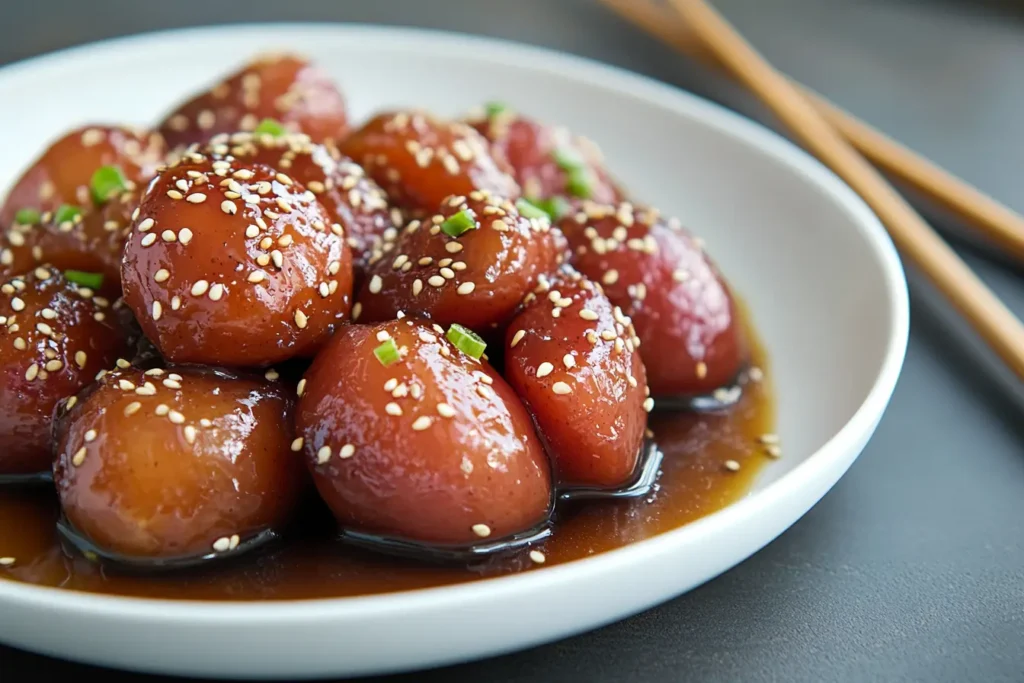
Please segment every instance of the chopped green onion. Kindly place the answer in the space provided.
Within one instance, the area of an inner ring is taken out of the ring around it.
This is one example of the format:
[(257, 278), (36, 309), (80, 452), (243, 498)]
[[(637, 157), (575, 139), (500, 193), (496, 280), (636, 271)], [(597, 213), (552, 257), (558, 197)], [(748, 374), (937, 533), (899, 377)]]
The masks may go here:
[(441, 230), (446, 234), (452, 237), (458, 237), (468, 231), (478, 228), (474, 215), (470, 210), (463, 210), (445, 220), (441, 225)]
[(257, 126), (254, 130), (254, 133), (259, 134), (268, 134), (275, 137), (283, 136), (286, 132), (286, 130), (282, 124), (275, 120), (270, 118), (264, 118)]
[(79, 207), (65, 204), (60, 206), (54, 213), (54, 220), (58, 225), (67, 222), (72, 222), (83, 213)]
[(556, 195), (546, 200), (539, 200), (534, 202), (536, 206), (547, 213), (552, 221), (558, 221), (569, 213), (572, 209), (570, 203), (562, 195)]
[(95, 171), (91, 179), (90, 185), (92, 197), (96, 204), (102, 204), (108, 200), (114, 195), (127, 189), (127, 180), (120, 166), (108, 165), (101, 167)]
[(386, 367), (400, 360), (400, 352), (394, 340), (390, 338), (374, 349), (374, 355), (381, 364)]
[(30, 208), (24, 208), (17, 211), (15, 218), (16, 223), (23, 225), (33, 225), (41, 221), (41, 214), (38, 210)]
[(99, 273), (86, 272), (74, 270), (68, 270), (63, 273), (67, 280), (80, 286), (96, 290), (101, 287), (104, 279), (103, 274)]
[(534, 203), (524, 198), (521, 198), (516, 201), (516, 206), (520, 214), (526, 218), (531, 219), (550, 218), (549, 214), (543, 209)]
[(480, 358), (486, 348), (486, 344), (482, 338), (469, 329), (454, 322), (450, 327), (446, 335), (447, 339), (462, 352), (476, 359)]
[(592, 194), (592, 185), (589, 172), (583, 168), (578, 168), (570, 171), (566, 187), (567, 191), (572, 195), (584, 199), (589, 199)]
[(568, 148), (556, 148), (552, 154), (555, 161), (562, 170), (571, 171), (583, 168), (585, 164), (579, 155), (575, 150)]
[(485, 104), (485, 110), (488, 117), (489, 118), (496, 116), (508, 110), (509, 108), (507, 104), (500, 102), (490, 102)]

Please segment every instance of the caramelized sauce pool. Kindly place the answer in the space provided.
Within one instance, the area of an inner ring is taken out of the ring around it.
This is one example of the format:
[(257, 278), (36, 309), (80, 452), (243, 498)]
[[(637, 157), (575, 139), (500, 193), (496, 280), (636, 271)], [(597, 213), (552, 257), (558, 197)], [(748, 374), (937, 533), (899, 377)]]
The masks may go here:
[[(14, 557), (14, 564), (0, 568), (0, 576), (31, 583), (97, 593), (176, 599), (227, 600), (328, 598), (391, 592), (455, 584), (513, 572), (544, 570), (523, 556), (472, 569), (437, 566), (358, 551), (331, 540), (333, 528), (326, 509), (312, 502), (279, 545), (223, 564), (161, 575), (128, 574), (97, 566), (73, 552), (64, 552), (54, 529), (59, 510), (51, 485), (28, 489), (0, 488), (0, 557)], [(618, 502), (593, 502), (561, 508), (552, 537), (538, 547), (546, 556), (545, 566), (573, 561), (667, 532), (722, 508), (743, 496), (762, 467), (771, 461), (758, 437), (774, 431), (774, 409), (765, 355), (749, 323), (753, 365), (766, 373), (764, 381), (747, 383), (743, 399), (726, 414), (652, 413), (650, 426), (666, 456), (657, 491), (646, 499)], [(741, 465), (737, 472), (726, 468), (729, 459)]]

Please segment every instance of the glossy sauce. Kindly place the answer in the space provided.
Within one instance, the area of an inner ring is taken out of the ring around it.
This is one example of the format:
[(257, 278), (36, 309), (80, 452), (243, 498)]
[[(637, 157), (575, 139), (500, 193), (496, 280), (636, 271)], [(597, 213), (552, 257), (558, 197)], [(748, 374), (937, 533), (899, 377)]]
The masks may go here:
[[(36, 584), (99, 593), (174, 599), (229, 600), (330, 598), (392, 592), (461, 583), (519, 571), (536, 571), (643, 540), (679, 527), (722, 508), (744, 496), (763, 466), (772, 462), (758, 438), (774, 431), (774, 402), (767, 359), (751, 327), (746, 325), (751, 341), (753, 366), (765, 372), (763, 381), (747, 383), (743, 398), (725, 415), (654, 412), (649, 425), (666, 456), (657, 492), (647, 498), (625, 502), (582, 503), (560, 507), (553, 536), (537, 548), (547, 557), (544, 566), (534, 565), (525, 554), (473, 569), (425, 564), (356, 550), (333, 541), (331, 517), (319, 503), (311, 503), (280, 545), (219, 565), (163, 575), (134, 575), (99, 567), (72, 552), (63, 551), (54, 528), (59, 509), (51, 486), (22, 490), (0, 489), (0, 556), (16, 558), (14, 564), (0, 568), (0, 576)], [(725, 467), (728, 460), (739, 462), (740, 469), (734, 472)]]

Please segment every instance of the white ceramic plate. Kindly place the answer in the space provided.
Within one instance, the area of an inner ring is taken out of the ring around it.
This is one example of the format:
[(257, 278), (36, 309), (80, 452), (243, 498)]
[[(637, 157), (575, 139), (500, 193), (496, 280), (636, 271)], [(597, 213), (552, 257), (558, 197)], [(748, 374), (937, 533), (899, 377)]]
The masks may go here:
[(143, 36), (57, 53), (0, 70), (0, 102), (22, 104), (0, 108), (0, 187), (7, 187), (53, 136), (88, 121), (152, 122), (184, 95), (232, 69), (257, 49), (279, 47), (303, 51), (328, 69), (342, 85), (357, 119), (385, 106), (422, 105), (443, 114), (457, 114), (482, 101), (499, 98), (539, 118), (567, 124), (601, 143), (613, 171), (642, 198), (677, 216), (705, 238), (710, 251), (749, 306), (768, 348), (778, 396), (778, 429), (786, 446), (784, 458), (767, 468), (748, 497), (721, 511), (673, 532), (580, 561), (466, 585), (351, 599), (258, 603), (199, 603), (106, 597), (0, 580), (0, 641), (50, 655), (110, 666), (174, 674), (243, 677), (300, 677), (378, 673), (433, 666), (515, 650), (578, 633), (631, 615), (696, 587), (753, 554), (795, 522), (830, 489), (862, 450), (888, 403), (902, 364), (908, 333), (908, 300), (899, 258), (879, 222), (857, 196), (817, 162), (766, 129), (696, 97), (621, 70), (540, 49), (444, 33), (359, 26), (280, 25), (192, 30)]

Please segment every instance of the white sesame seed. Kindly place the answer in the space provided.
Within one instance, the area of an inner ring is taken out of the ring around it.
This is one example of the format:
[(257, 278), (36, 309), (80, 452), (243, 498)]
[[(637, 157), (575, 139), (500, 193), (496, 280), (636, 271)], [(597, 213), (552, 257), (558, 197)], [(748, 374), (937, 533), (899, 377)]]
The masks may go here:
[(188, 228), (182, 228), (178, 234), (178, 240), (183, 244), (187, 245), (191, 240), (193, 236), (193, 232)]
[(85, 459), (87, 452), (86, 446), (83, 446), (74, 453), (71, 460), (71, 464), (76, 467), (81, 466)]
[(472, 282), (464, 282), (458, 286), (457, 290), (456, 290), (459, 295), (467, 295), (473, 292), (475, 288), (475, 284)]
[(154, 321), (158, 321), (162, 315), (162, 304), (158, 301), (154, 301), (152, 305), (152, 317)]
[(221, 210), (226, 214), (233, 215), (237, 213), (237, 205), (231, 201), (225, 199), (221, 204)]
[(307, 326), (308, 319), (305, 313), (300, 310), (296, 310), (294, 315), (294, 319), (295, 323), (298, 328), (303, 329)]
[(57, 312), (50, 308), (43, 308), (41, 312), (42, 317), (48, 320), (53, 320), (57, 318)]
[(320, 448), (317, 452), (317, 464), (323, 465), (330, 460), (332, 454), (332, 450), (330, 446), (326, 445)]
[(198, 204), (204, 202), (207, 198), (206, 194), (200, 193), (192, 193), (186, 197), (186, 201), (194, 204)]
[(781, 457), (782, 453), (780, 446), (774, 444), (770, 444), (765, 447), (765, 452), (768, 456), (773, 458), (777, 458)]
[(268, 381), (275, 381), (279, 379), (280, 375), (275, 369), (271, 368), (266, 371), (264, 375)]
[(452, 241), (445, 244), (445, 248), (448, 253), (457, 253), (463, 250), (463, 246), (460, 242)]
[(260, 231), (259, 227), (255, 225), (250, 225), (246, 228), (245, 235), (248, 238), (254, 238), (258, 236)]
[(223, 537), (216, 539), (212, 545), (214, 551), (219, 552), (224, 552), (229, 550), (231, 545), (231, 539), (228, 537)]
[(728, 470), (732, 472), (738, 472), (741, 468), (740, 464), (735, 460), (730, 459), (724, 462), (724, 467)]
[(180, 309), (181, 303), (181, 298), (177, 295), (173, 297), (172, 296), (171, 305), (172, 310), (176, 311)]
[(157, 235), (154, 233), (148, 233), (141, 239), (141, 246), (146, 247), (151, 246), (157, 239)]
[(45, 370), (48, 372), (57, 372), (63, 368), (63, 362), (58, 359), (48, 361), (45, 365)]
[(447, 403), (442, 402), (437, 404), (437, 411), (440, 416), (447, 418), (451, 418), (455, 416), (455, 410)]
[(353, 456), (355, 452), (355, 446), (352, 444), (346, 444), (342, 446), (339, 452), (339, 457), (342, 459), (347, 459)]
[(134, 391), (136, 385), (132, 382), (128, 380), (124, 379), (118, 379), (118, 386), (121, 390), (126, 391)]
[(301, 397), (304, 393), (307, 381), (306, 379), (301, 379), (297, 385), (296, 392), (298, 397)]
[(619, 278), (619, 274), (617, 270), (612, 269), (605, 272), (602, 278), (602, 282), (607, 285), (611, 285), (617, 282)]
[(218, 301), (222, 298), (224, 293), (224, 289), (223, 285), (219, 284), (215, 284), (210, 288), (208, 296), (213, 301)]
[(259, 283), (265, 280), (266, 276), (263, 271), (254, 271), (248, 276), (247, 280), (251, 283)]
[(170, 198), (174, 200), (179, 200), (183, 198), (183, 196), (181, 192), (177, 190), (171, 189), (173, 190), (168, 190), (166, 194)]
[(300, 451), (303, 447), (304, 443), (304, 437), (298, 437), (292, 441), (291, 446), (291, 451), (296, 452)]
[(580, 318), (585, 320), (592, 321), (598, 320), (599, 316), (595, 311), (586, 308), (582, 308), (579, 313)]
[(165, 404), (158, 404), (154, 411), (155, 415), (162, 417), (167, 415), (171, 409)]
[(194, 283), (191, 289), (191, 294), (194, 296), (202, 296), (208, 291), (209, 285), (206, 280), (199, 280), (195, 283)]
[(385, 330), (381, 330), (376, 333), (376, 340), (380, 342), (384, 342), (391, 338), (389, 333)]
[(553, 365), (549, 362), (542, 362), (538, 367), (536, 373), (537, 378), (542, 378), (550, 374), (554, 369)]
[(428, 416), (424, 415), (419, 417), (413, 422), (412, 427), (413, 431), (421, 431), (425, 430), (431, 426), (433, 420)]
[(564, 382), (558, 381), (560, 382), (555, 382), (552, 388), (553, 393), (559, 395), (563, 395), (570, 394), (572, 390), (571, 386)]
[(378, 275), (374, 275), (371, 279), (368, 288), (370, 292), (376, 294), (380, 292), (383, 284), (382, 279)]
[(706, 364), (702, 361), (696, 364), (695, 371), (696, 375), (700, 380), (706, 377), (708, 369)]
[(165, 282), (169, 279), (170, 275), (169, 270), (161, 268), (154, 275), (154, 280), (159, 283)]
[(395, 416), (400, 416), (404, 413), (401, 408), (397, 403), (393, 402), (389, 402), (385, 407), (385, 412), (390, 415)]
[(40, 322), (36, 324), (36, 329), (41, 333), (47, 336), (51, 336), (53, 333), (52, 328), (48, 324)]
[(541, 552), (537, 550), (531, 550), (529, 554), (531, 561), (537, 564), (543, 564), (546, 560), (545, 555)]
[(162, 240), (166, 242), (173, 242), (177, 241), (177, 235), (171, 230), (164, 230), (161, 234)]
[(14, 347), (18, 350), (22, 350), (22, 351), (27, 349), (27, 344), (23, 337), (16, 337), (13, 343)]
[(441, 267), (439, 272), (443, 278), (448, 279), (454, 279), (455, 273), (451, 268), (445, 267)]
[(192, 425), (186, 425), (184, 428), (184, 436), (186, 440), (189, 444), (194, 444), (196, 439), (197, 433), (196, 428)]
[(643, 407), (646, 412), (651, 412), (654, 407), (654, 402), (653, 398), (647, 397), (643, 403)]
[(183, 424), (185, 420), (184, 414), (174, 410), (170, 410), (167, 416), (170, 421), (175, 424)]
[(430, 277), (427, 281), (431, 286), (436, 287), (442, 287), (445, 283), (445, 279), (439, 275), (435, 275)]
[(150, 230), (155, 224), (155, 220), (151, 218), (147, 218), (139, 223), (138, 228), (139, 232), (146, 232)]
[(362, 310), (362, 306), (361, 302), (356, 302), (353, 306), (351, 312), (352, 321), (356, 321), (360, 316)]
[(563, 363), (565, 367), (570, 369), (576, 366), (574, 357), (570, 354), (565, 354), (563, 357)]
[(139, 401), (134, 401), (126, 405), (123, 412), (125, 416), (129, 416), (137, 412), (141, 409), (142, 405)]
[(490, 527), (485, 524), (473, 524), (472, 529), (473, 533), (482, 538), (485, 538), (491, 535), (491, 531)]

